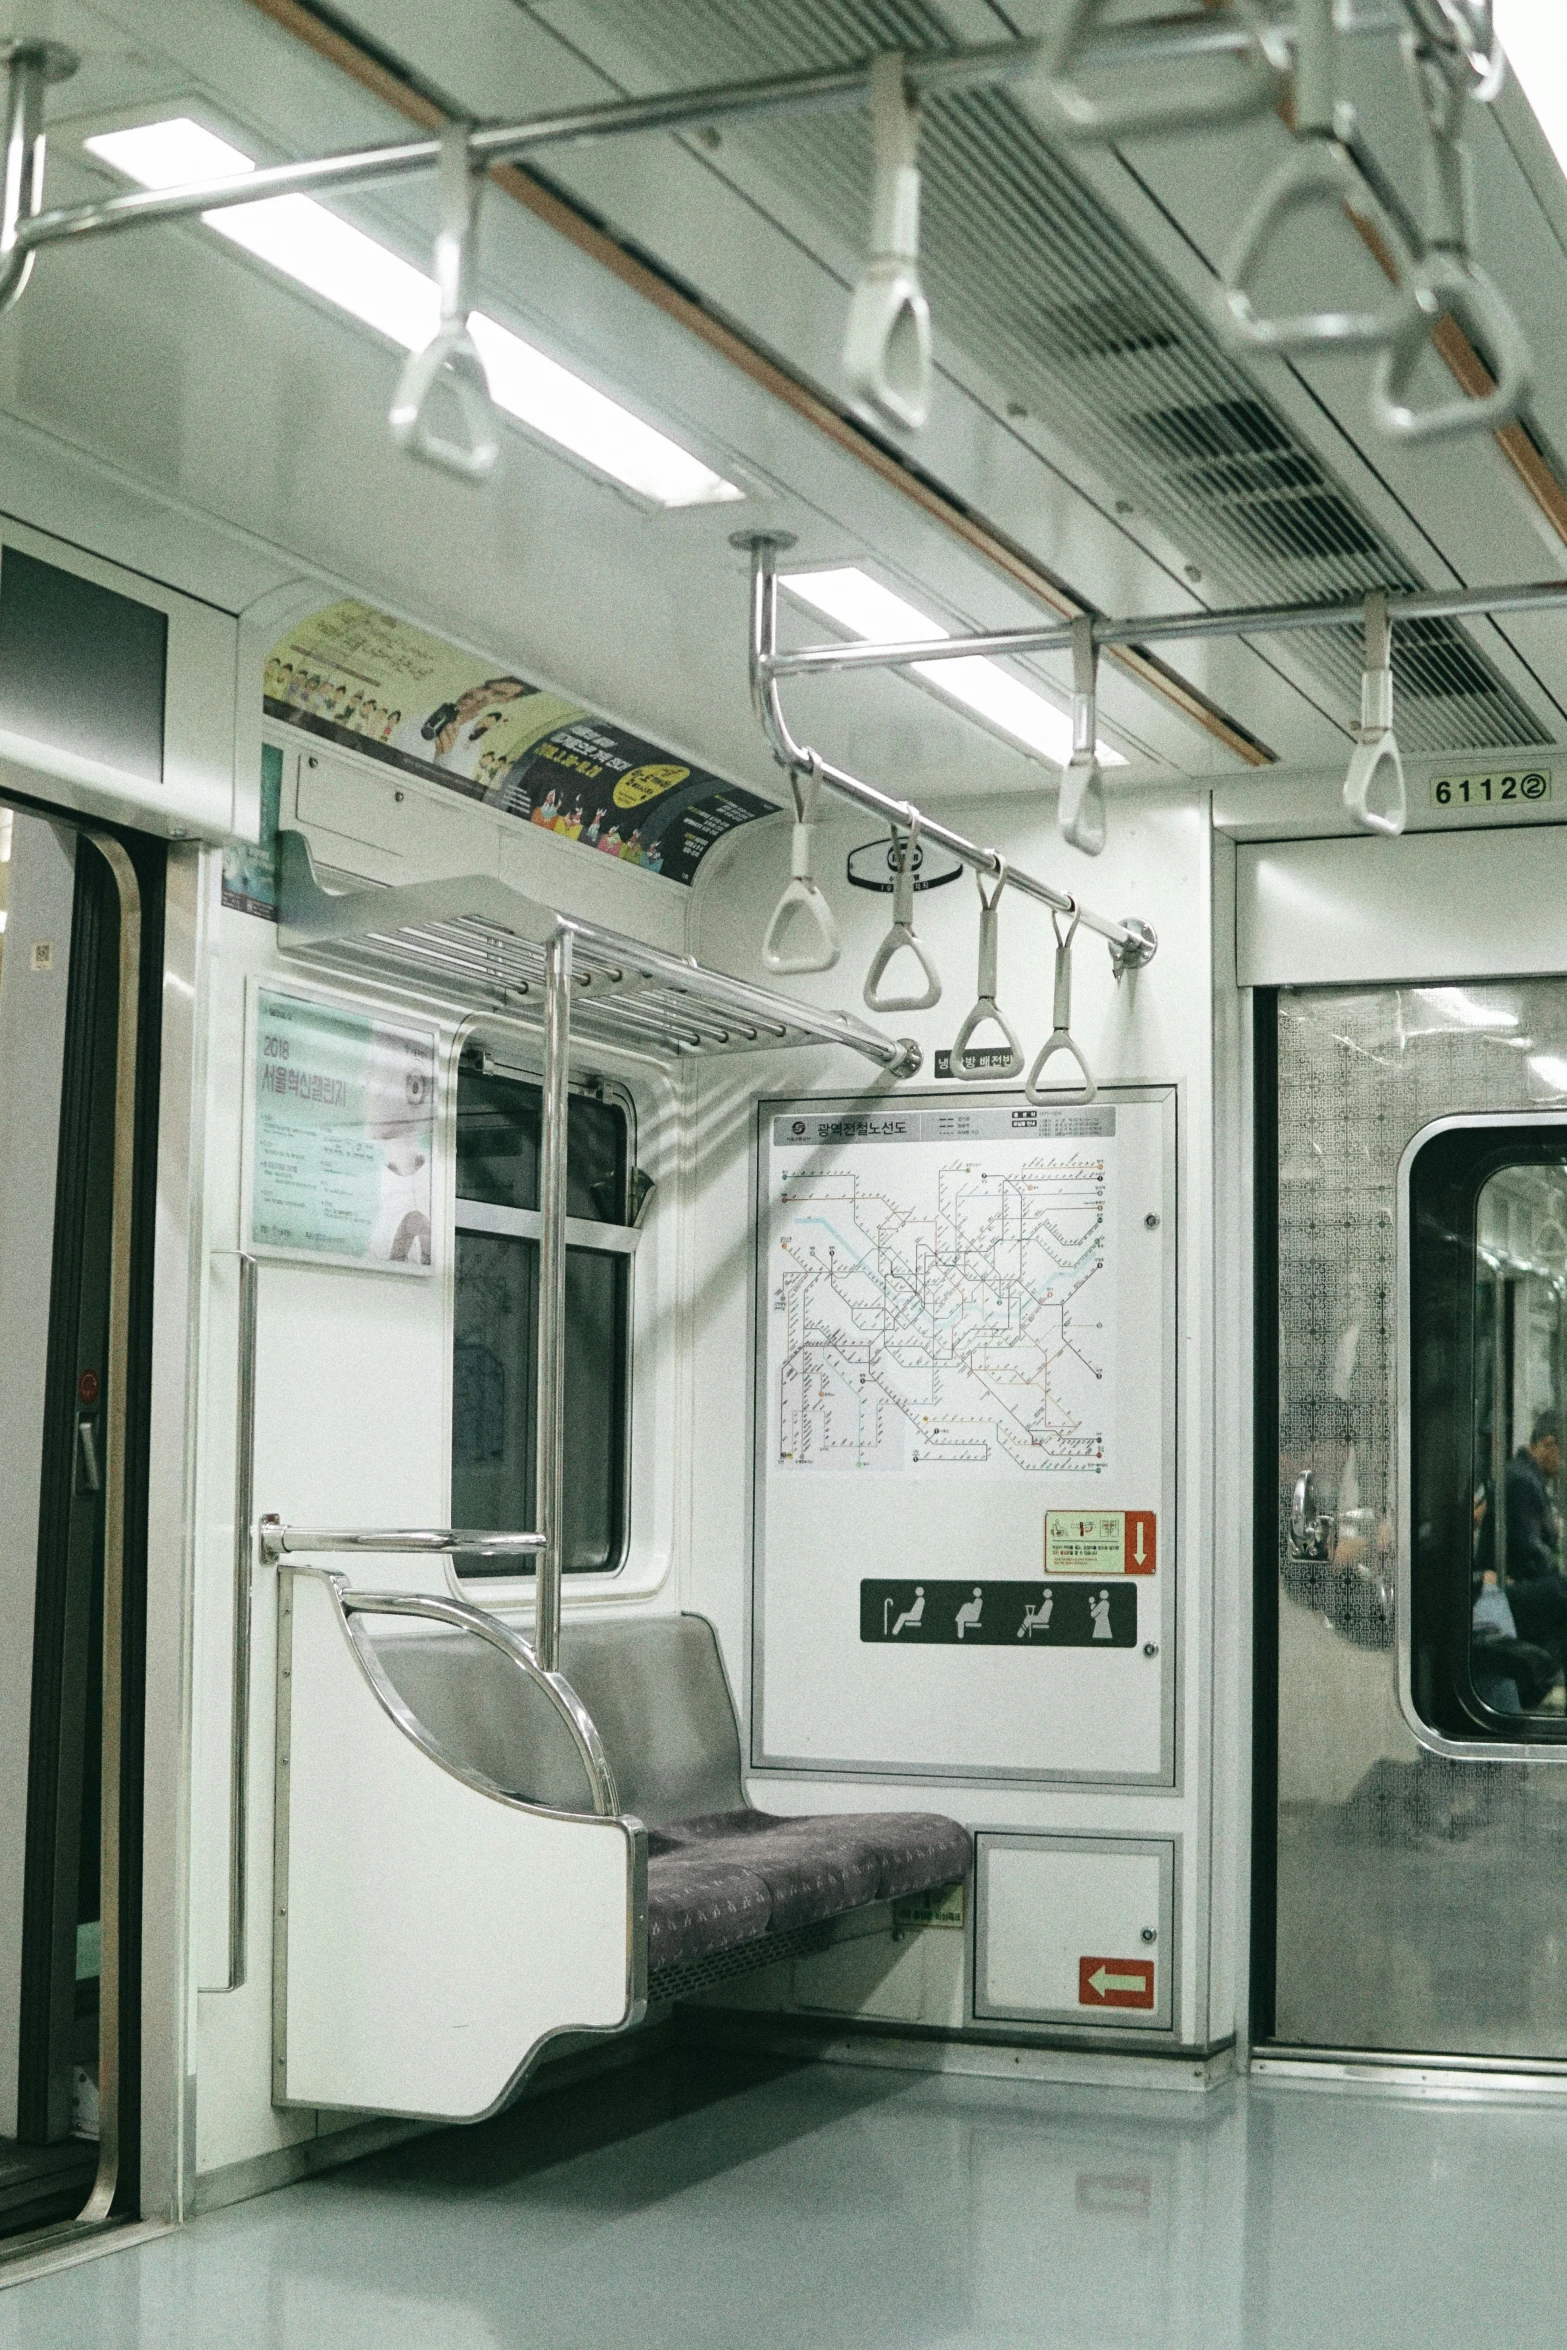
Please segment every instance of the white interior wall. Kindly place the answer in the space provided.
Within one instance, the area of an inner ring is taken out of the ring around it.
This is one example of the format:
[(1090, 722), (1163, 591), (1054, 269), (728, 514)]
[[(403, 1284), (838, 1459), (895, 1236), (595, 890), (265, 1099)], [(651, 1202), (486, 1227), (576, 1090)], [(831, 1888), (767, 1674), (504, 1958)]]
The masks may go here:
[[(970, 1825), (1076, 1834), (1179, 1836), (1180, 2042), (1190, 2047), (1224, 2040), (1234, 2029), (1234, 1876), (1222, 1878), (1223, 1913), (1210, 1915), (1212, 1658), (1217, 1530), (1213, 1492), (1213, 1076), (1209, 825), (1204, 793), (1123, 794), (1114, 804), (1108, 849), (1095, 863), (1062, 850), (1045, 793), (1029, 809), (1010, 799), (964, 811), (970, 833), (1112, 914), (1138, 913), (1159, 931), (1160, 952), (1145, 972), (1116, 983), (1103, 944), (1081, 932), (1074, 970), (1074, 1027), (1102, 1084), (1174, 1084), (1179, 1088), (1178, 1535), (1181, 1567), (1178, 1785), (1174, 1792), (933, 1780), (895, 1781), (751, 1773), (752, 1798), (770, 1810), (941, 1809)], [(687, 1603), (715, 1621), (734, 1686), (748, 1694), (752, 1337), (752, 1103), (758, 1092), (864, 1091), (868, 1067), (842, 1052), (820, 1052), (750, 1072), (741, 1064), (704, 1071), (694, 1085), (692, 1260), (693, 1415), (703, 1439), (693, 1450), (690, 1549), (681, 1587)], [(788, 867), (784, 833), (732, 838), (698, 877), (693, 945), (704, 961), (764, 980), (757, 944)], [(916, 1036), (927, 1056), (915, 1088), (928, 1086), (935, 1050), (948, 1044), (972, 997), (977, 905), (972, 885), (964, 881), (918, 899), (916, 923), (946, 980), (938, 1008), (877, 1023)], [(862, 976), (888, 921), (888, 901), (843, 886), (843, 855), (875, 826), (835, 808), (816, 862), (843, 932), (843, 959), (833, 972), (789, 983), (813, 1000), (857, 1009)], [(1003, 900), (999, 990), (1031, 1056), (1049, 1026), (1053, 939), (1045, 910), (1015, 898)], [(1234, 1672), (1233, 1582), (1225, 1583), (1225, 1665)], [(1210, 1995), (1210, 1938), (1226, 1946), (1218, 2000)], [(867, 1572), (900, 1573), (900, 1560), (867, 1561)]]

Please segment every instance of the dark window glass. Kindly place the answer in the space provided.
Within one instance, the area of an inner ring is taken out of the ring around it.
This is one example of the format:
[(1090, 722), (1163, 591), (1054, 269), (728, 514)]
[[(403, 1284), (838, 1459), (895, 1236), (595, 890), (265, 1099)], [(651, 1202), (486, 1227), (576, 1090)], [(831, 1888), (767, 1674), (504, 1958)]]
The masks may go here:
[[(535, 1083), (486, 1071), (479, 1060), (465, 1061), (459, 1077), (457, 1144), (459, 1196), (488, 1204), (538, 1210), (543, 1089)], [(620, 1104), (576, 1092), (570, 1096), (568, 1120), (568, 1216), (616, 1224), (628, 1222), (628, 1120)]]
[(167, 618), (162, 612), (7, 546), (0, 557), (0, 726), (161, 784), (163, 765)]
[(1563, 1554), (1564, 1375), (1567, 1371), (1567, 1130), (1555, 1120), (1463, 1125), (1436, 1133), (1410, 1167), (1413, 1538), (1412, 1632), (1415, 1700), (1432, 1726), (1451, 1736), (1552, 1740), (1566, 1735), (1567, 1587)]
[[(538, 1084), (487, 1072), (476, 1060), (459, 1071), (458, 1216), (454, 1337), (452, 1523), (491, 1531), (532, 1530), (536, 1520), (536, 1368), (539, 1244), (533, 1235), (463, 1229), (463, 1201), (537, 1214), (542, 1096)], [(629, 1386), (629, 1256), (574, 1245), (566, 1251), (567, 1354), (563, 1478), (563, 1567), (566, 1572), (613, 1572), (625, 1551)], [(629, 1121), (621, 1104), (573, 1094), (568, 1129), (568, 1213), (574, 1217), (624, 1226), (630, 1170)], [(517, 1565), (457, 1559), (460, 1575), (515, 1576)]]

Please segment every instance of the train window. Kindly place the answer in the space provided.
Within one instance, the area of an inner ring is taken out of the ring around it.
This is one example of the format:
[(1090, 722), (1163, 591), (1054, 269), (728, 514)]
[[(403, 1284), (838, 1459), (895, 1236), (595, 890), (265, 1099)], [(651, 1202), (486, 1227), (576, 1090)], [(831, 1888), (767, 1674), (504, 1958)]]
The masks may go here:
[(1410, 1313), (1411, 1691), (1421, 1719), (1448, 1738), (1549, 1743), (1567, 1737), (1567, 1560), (1563, 1552), (1564, 1457), (1567, 1453), (1567, 1119), (1471, 1118), (1445, 1121), (1412, 1151), (1408, 1172)]
[[(458, 1082), (452, 1493), (453, 1524), (496, 1530), (528, 1530), (536, 1524), (536, 1368), (542, 1089), (537, 1081), (496, 1069), (481, 1053), (464, 1055)], [(635, 1183), (630, 1104), (608, 1090), (573, 1092), (568, 1114), (568, 1214), (576, 1228), (567, 1248), (566, 1301), (568, 1357), (564, 1474), (563, 1568), (569, 1572), (614, 1572), (622, 1562), (626, 1541), (630, 1358), (630, 1233)], [(458, 1557), (457, 1570), (464, 1578), (518, 1572), (510, 1562), (496, 1566)], [(583, 1235), (588, 1224), (603, 1227), (601, 1245)]]

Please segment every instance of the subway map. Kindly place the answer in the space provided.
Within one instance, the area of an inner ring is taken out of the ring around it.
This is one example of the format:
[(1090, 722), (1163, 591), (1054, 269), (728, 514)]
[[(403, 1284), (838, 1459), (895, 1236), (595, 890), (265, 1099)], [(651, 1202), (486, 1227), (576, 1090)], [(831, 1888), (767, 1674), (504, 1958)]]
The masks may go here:
[(1116, 1111), (1056, 1112), (1005, 1107), (774, 1118), (769, 1171), (768, 1373), (774, 1471), (1028, 1476), (1106, 1471), (1114, 1419), (1112, 1197)]

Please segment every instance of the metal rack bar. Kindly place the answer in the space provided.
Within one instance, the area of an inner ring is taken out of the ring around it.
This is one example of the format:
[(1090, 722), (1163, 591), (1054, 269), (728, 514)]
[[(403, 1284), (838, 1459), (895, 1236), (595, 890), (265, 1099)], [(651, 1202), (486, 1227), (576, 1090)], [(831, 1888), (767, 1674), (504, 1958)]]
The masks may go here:
[(287, 955), (350, 969), (350, 976), (391, 967), (405, 983), (411, 968), (426, 989), (471, 1008), (486, 995), (505, 999), (489, 1007), (514, 1012), (521, 995), (545, 996), (546, 951), (563, 934), (573, 941), (573, 1015), (602, 1042), (617, 1030), (626, 1042), (672, 1053), (766, 1049), (815, 1043), (837, 1045), (858, 1054), (895, 1079), (914, 1075), (921, 1063), (920, 1047), (908, 1038), (890, 1038), (850, 1014), (798, 1001), (541, 905), (494, 877), (480, 876), (335, 894), (320, 888), (304, 835), (284, 830), (279, 841), (280, 945)]
[[(917, 827), (920, 839), (937, 842), (972, 870), (996, 878), (1005, 870), (1007, 886), (1055, 911), (1074, 915), (1083, 928), (1107, 939), (1117, 974), (1146, 965), (1157, 950), (1157, 933), (1137, 916), (1116, 920), (1084, 906), (1070, 893), (1045, 882), (907, 802), (882, 791), (830, 763), (793, 737), (781, 707), (777, 683), (787, 657), (777, 654), (777, 553), (793, 541), (778, 533), (740, 533), (730, 542), (749, 551), (752, 557), (750, 653), (753, 701), (777, 760), (792, 773), (816, 773), (833, 792), (905, 831)], [(907, 658), (922, 657), (903, 647), (893, 649)], [(879, 648), (838, 647), (823, 650), (854, 651)], [(1070, 629), (1061, 633), (1070, 643)]]
[[(675, 132), (795, 112), (857, 107), (868, 100), (871, 63), (603, 102), (470, 130), (466, 144), (474, 168), (519, 161), (541, 150), (651, 132)], [(336, 194), (437, 169), (442, 142), (430, 136), (263, 167), (240, 177), (222, 176), (34, 212), (19, 190), (11, 244), (20, 257), (54, 244), (186, 218), (293, 193)], [(1131, 65), (1172, 65), (1245, 49), (1255, 36), (1233, 20), (1185, 16), (1150, 22), (1089, 44), (1079, 62), (1084, 71)], [(1038, 70), (1042, 42), (1024, 39), (906, 57), (902, 67), (907, 86), (928, 97), (1025, 80)], [(75, 70), (76, 60), (58, 44), (17, 41), (0, 50), (17, 88), (30, 77), (57, 79)], [(1409, 20), (1403, 10), (1373, 9), (1340, 28), (1357, 34), (1399, 31)], [(1291, 27), (1280, 26), (1277, 37), (1291, 39)]]

